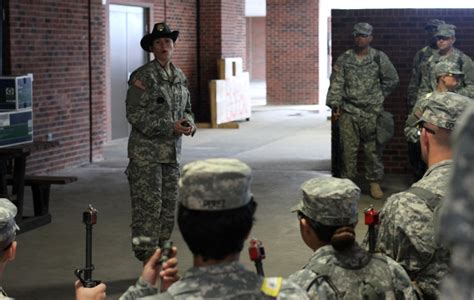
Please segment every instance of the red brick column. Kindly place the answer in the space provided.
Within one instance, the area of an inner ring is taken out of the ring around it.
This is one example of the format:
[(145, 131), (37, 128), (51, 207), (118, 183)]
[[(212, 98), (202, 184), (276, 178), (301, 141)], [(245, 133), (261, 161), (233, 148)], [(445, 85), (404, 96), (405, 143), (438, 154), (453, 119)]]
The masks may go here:
[(318, 104), (318, 35), (319, 1), (309, 0), (293, 1), (267, 0), (266, 33), (266, 64), (267, 104)]

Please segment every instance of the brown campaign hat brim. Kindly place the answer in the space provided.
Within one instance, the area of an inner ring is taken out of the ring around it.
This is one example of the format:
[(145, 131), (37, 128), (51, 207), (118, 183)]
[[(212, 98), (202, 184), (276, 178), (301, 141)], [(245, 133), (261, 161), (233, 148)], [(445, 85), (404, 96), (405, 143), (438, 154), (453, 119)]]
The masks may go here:
[(155, 39), (162, 38), (162, 37), (171, 38), (175, 43), (179, 35), (179, 31), (173, 31), (168, 33), (160, 32), (153, 32), (144, 36), (141, 40), (140, 43), (142, 49), (148, 52), (151, 52), (150, 47)]

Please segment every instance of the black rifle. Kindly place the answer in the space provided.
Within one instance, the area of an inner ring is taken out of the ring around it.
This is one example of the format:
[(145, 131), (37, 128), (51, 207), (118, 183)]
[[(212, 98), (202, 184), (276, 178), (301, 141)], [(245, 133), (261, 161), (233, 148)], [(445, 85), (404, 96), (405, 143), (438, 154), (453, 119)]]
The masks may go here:
[(97, 221), (97, 210), (92, 207), (90, 204), (87, 209), (83, 213), (83, 222), (86, 226), (86, 260), (84, 269), (76, 269), (74, 273), (81, 282), (84, 287), (91, 288), (97, 286), (101, 282), (98, 280), (92, 280), (92, 271), (94, 270), (94, 266), (92, 263), (92, 227)]

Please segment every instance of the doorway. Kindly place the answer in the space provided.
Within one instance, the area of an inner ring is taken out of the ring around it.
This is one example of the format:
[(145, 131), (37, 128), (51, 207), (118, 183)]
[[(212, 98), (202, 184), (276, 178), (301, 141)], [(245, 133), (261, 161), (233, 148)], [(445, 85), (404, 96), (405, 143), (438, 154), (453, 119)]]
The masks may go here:
[(140, 47), (140, 40), (147, 31), (148, 17), (147, 9), (142, 7), (119, 5), (109, 5), (110, 69), (111, 121), (111, 140), (128, 137), (130, 129), (126, 117), (125, 99), (128, 86), (127, 82), (130, 75), (133, 71), (148, 61), (148, 55)]

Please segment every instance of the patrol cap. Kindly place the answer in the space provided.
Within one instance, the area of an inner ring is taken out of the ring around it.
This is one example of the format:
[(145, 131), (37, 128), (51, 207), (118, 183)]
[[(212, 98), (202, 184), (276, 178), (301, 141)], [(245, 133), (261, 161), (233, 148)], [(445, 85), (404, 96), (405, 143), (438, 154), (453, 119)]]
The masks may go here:
[(429, 98), (429, 100), (420, 118), (416, 124), (419, 124), (423, 122), (429, 123), (441, 128), (452, 130), (455, 126), (458, 119), (465, 110), (468, 104), (472, 101), (470, 98), (451, 92), (447, 92), (443, 93), (433, 93)]
[(442, 61), (437, 63), (434, 67), (433, 72), (437, 79), (439, 76), (446, 75), (463, 75), (464, 73), (459, 69), (458, 64), (455, 63), (450, 61)]
[(192, 210), (207, 211), (215, 211), (232, 209), (244, 206), (250, 202), (252, 195), (250, 190), (251, 180), (251, 168), (244, 163), (236, 159), (222, 158), (216, 158), (191, 162), (183, 167), (183, 173), (179, 183), (180, 203), (185, 207)]
[(17, 207), (9, 200), (5, 198), (0, 198), (0, 252), (8, 246), (15, 239), (16, 233), (19, 228), (15, 221), (15, 217), (17, 213)]
[(430, 19), (426, 24), (424, 28), (426, 29), (424, 30), (428, 30), (432, 28), (436, 28), (440, 25), (445, 24), (445, 22), (444, 20), (436, 19)]
[(446, 37), (453, 37), (455, 36), (455, 32), (456, 26), (451, 24), (440, 24), (442, 25), (438, 25), (437, 30), (435, 34), (435, 36)]
[(372, 35), (372, 32), (373, 28), (370, 24), (366, 23), (358, 23), (354, 25), (353, 30), (353, 35), (356, 36), (357, 34)]
[(309, 218), (324, 225), (331, 226), (339, 226), (353, 224), (357, 222), (357, 207), (360, 196), (360, 189), (351, 180), (331, 177), (317, 177), (307, 181), (302, 184), (301, 188), (303, 195), (303, 199), (296, 205), (292, 208), (292, 212), (299, 211)]

